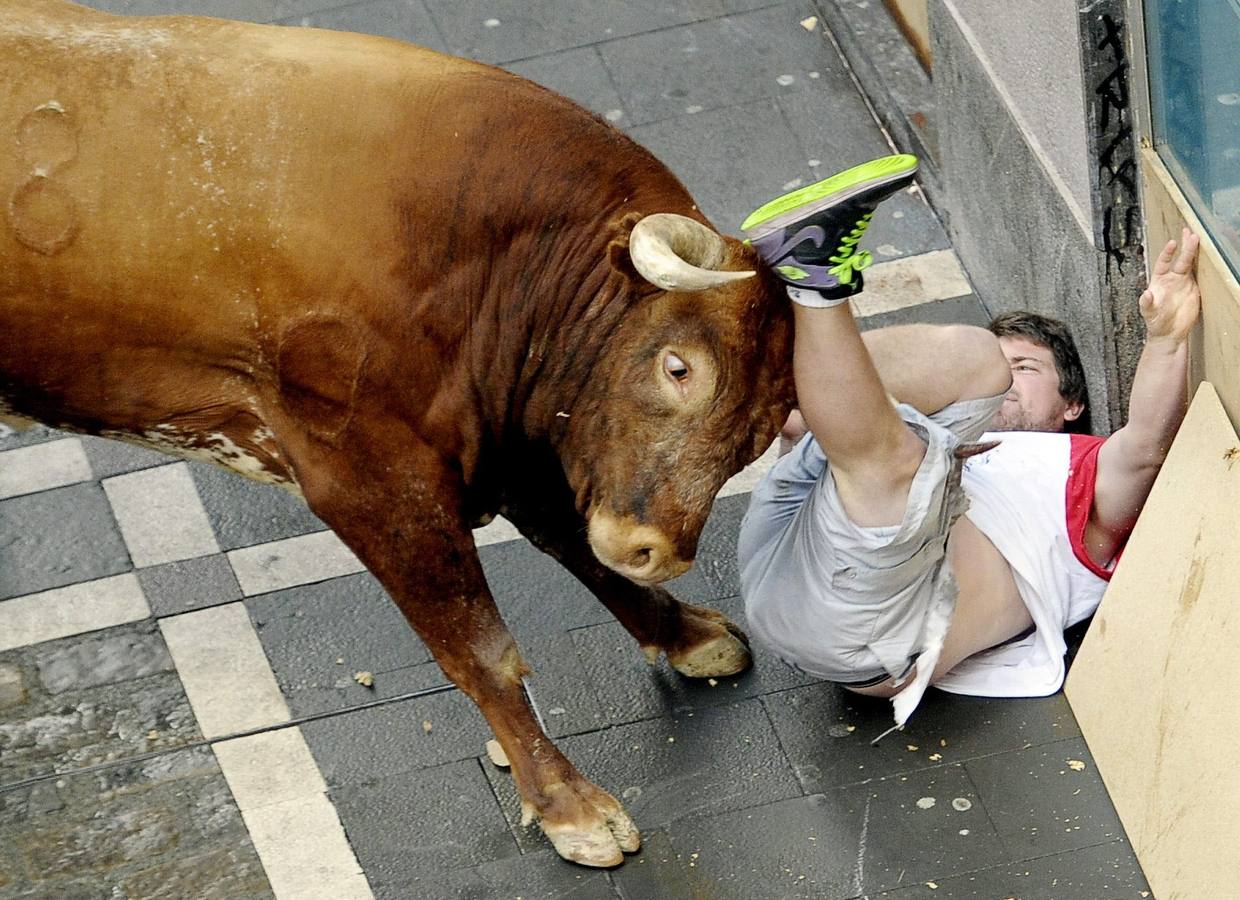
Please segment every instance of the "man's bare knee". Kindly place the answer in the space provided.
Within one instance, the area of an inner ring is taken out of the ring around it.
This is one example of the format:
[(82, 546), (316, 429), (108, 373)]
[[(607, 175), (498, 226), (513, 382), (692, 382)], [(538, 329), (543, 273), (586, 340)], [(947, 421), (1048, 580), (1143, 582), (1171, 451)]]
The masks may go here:
[(792, 409), (780, 432), (778, 456), (782, 456), (789, 452), (801, 439), (808, 432), (808, 427), (803, 417), (798, 409)]
[(969, 400), (993, 397), (1007, 392), (1011, 385), (1011, 373), (1009, 364), (1001, 349), (998, 338), (987, 329), (968, 325), (950, 325), (951, 332), (949, 340), (952, 351), (952, 357), (967, 374), (965, 389), (961, 393), (960, 400)]

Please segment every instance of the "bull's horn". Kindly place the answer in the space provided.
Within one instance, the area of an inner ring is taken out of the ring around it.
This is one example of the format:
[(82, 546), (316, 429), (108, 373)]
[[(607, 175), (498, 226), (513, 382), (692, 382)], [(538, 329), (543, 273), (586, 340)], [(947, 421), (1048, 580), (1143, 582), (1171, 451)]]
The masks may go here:
[(629, 243), (630, 257), (635, 268), (646, 280), (667, 291), (701, 291), (753, 276), (755, 271), (721, 271), (717, 269), (726, 257), (726, 244), (721, 236), (698, 221), (677, 214), (660, 213), (644, 216), (633, 228)]

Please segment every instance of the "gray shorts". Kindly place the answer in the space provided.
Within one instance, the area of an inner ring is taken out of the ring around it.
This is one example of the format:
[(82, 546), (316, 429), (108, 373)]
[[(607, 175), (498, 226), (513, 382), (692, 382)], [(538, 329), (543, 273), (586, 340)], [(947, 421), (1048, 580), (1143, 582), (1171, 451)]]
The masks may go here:
[(790, 664), (819, 677), (840, 682), (858, 682), (886, 675), (901, 677), (919, 651), (927, 617), (934, 604), (954, 604), (956, 589), (945, 555), (948, 530), (967, 505), (960, 483), (961, 462), (954, 453), (959, 445), (977, 441), (1004, 400), (1001, 396), (958, 402), (928, 416), (905, 404), (896, 408), (902, 418), (927, 444), (927, 452), (912, 482), (904, 517), (899, 525), (880, 528), (857, 527), (844, 511), (828, 461), (813, 435), (806, 435), (791, 452), (780, 458), (755, 489), (740, 531), (738, 554), (742, 590), (750, 631)]

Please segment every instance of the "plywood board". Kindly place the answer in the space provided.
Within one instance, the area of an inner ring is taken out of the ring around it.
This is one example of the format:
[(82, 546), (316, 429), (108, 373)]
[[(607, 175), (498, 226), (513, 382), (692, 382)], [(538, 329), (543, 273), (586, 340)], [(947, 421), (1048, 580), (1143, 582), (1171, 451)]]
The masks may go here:
[(1240, 442), (1211, 384), (1202, 383), (1071, 670), (1065, 692), (1155, 896), (1159, 900), (1240, 896), (1240, 681)]

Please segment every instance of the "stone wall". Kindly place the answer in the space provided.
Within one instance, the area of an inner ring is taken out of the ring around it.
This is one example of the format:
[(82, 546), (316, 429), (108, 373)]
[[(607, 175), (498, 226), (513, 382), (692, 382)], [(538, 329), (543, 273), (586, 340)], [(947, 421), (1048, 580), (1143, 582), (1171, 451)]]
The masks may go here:
[(994, 5), (967, 0), (931, 0), (930, 9), (937, 141), (936, 164), (941, 191), (935, 202), (978, 293), (992, 313), (1024, 308), (1067, 321), (1075, 335), (1086, 370), (1095, 432), (1106, 434), (1124, 422), (1129, 385), (1142, 337), (1136, 301), (1144, 276), (1126, 78), (1127, 68), (1121, 4), (1100, 0), (1081, 12), (1072, 4), (1004, 6), (1004, 16), (996, 16)]

